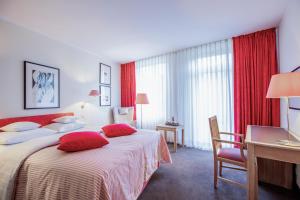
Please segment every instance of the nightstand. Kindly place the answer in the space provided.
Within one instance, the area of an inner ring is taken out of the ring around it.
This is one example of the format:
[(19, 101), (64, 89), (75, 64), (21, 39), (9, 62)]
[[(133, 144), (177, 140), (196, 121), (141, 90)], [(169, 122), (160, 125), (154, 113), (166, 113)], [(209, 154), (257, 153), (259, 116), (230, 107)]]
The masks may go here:
[(164, 137), (167, 141), (167, 133), (169, 132), (173, 132), (174, 142), (174, 150), (176, 153), (177, 149), (177, 135), (180, 130), (181, 130), (182, 136), (182, 146), (184, 146), (184, 127), (182, 126), (175, 126), (165, 125), (164, 124), (156, 126), (156, 130), (159, 131), (163, 131), (164, 133)]

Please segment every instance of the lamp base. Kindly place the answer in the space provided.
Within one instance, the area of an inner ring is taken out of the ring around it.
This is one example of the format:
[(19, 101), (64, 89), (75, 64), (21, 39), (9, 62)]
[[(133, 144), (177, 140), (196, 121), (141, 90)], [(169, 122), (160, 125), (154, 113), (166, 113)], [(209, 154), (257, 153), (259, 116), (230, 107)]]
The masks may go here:
[(300, 142), (296, 141), (284, 140), (278, 140), (278, 143), (285, 146), (296, 147), (300, 147)]

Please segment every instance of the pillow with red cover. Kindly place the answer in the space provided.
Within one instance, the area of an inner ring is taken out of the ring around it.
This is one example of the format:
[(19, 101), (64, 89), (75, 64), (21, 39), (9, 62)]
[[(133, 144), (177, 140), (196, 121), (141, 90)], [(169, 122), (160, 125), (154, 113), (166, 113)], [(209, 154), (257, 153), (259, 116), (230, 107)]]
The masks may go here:
[(73, 152), (91, 149), (98, 148), (99, 148), (109, 143), (105, 138), (98, 133), (96, 132), (87, 131), (85, 132), (75, 132), (67, 134), (59, 138), (60, 143), (57, 149), (68, 152)]
[(127, 124), (112, 124), (110, 125), (109, 125), (102, 127), (102, 129), (104, 133), (107, 137), (114, 137), (130, 135), (138, 131), (136, 129), (132, 127)]

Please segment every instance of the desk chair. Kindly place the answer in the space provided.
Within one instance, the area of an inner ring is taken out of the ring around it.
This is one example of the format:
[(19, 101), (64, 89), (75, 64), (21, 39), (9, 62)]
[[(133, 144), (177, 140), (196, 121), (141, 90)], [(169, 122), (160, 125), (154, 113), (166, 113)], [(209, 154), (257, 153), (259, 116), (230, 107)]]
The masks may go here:
[[(222, 168), (227, 168), (237, 170), (247, 171), (247, 152), (245, 149), (244, 137), (240, 134), (220, 132), (218, 126), (217, 118), (218, 117), (214, 116), (210, 118), (209, 117), (209, 121), (212, 141), (214, 160), (214, 187), (217, 188), (218, 179), (226, 182), (235, 184), (246, 189), (246, 185), (226, 178), (222, 177)], [(221, 139), (221, 135), (237, 136), (241, 138), (241, 142), (237, 142), (226, 140)], [(222, 144), (229, 144), (234, 145), (239, 147), (237, 148), (227, 148), (222, 147)], [(224, 165), (224, 163), (230, 164), (231, 166)], [(238, 166), (236, 167), (232, 166), (233, 165)], [(219, 170), (219, 175), (217, 174)]]

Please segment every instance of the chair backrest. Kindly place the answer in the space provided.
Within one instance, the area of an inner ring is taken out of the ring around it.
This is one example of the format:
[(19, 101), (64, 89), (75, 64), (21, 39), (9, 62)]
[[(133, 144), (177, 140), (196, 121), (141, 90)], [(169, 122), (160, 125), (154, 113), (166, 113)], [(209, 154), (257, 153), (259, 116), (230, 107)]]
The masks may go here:
[(114, 107), (113, 109), (113, 113), (114, 123), (122, 123), (129, 124), (133, 126), (135, 126), (134, 115), (134, 107)]
[(219, 127), (218, 126), (217, 117), (215, 116), (213, 116), (209, 118), (209, 122), (211, 135), (212, 143), (214, 154), (216, 154), (219, 149), (222, 148), (221, 143), (219, 142), (213, 141), (213, 138), (220, 139)]

